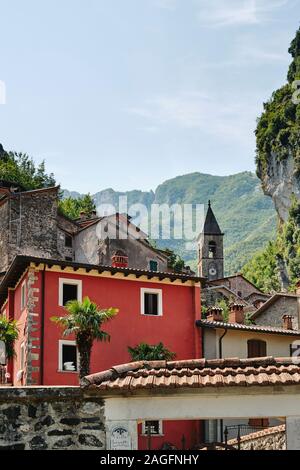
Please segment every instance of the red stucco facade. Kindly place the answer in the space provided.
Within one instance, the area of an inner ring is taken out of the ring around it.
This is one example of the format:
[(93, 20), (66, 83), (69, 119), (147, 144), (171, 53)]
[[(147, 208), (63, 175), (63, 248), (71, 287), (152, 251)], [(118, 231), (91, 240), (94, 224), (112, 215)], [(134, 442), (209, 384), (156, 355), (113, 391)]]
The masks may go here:
[[(141, 342), (153, 344), (161, 342), (169, 349), (175, 352), (178, 360), (202, 357), (202, 346), (199, 331), (194, 322), (201, 317), (200, 283), (173, 281), (155, 279), (150, 281), (143, 277), (126, 276), (91, 275), (70, 270), (31, 268), (22, 277), (15, 288), (8, 291), (8, 297), (2, 308), (2, 313), (17, 320), (20, 332), (19, 338), (15, 345), (16, 357), (8, 367), (15, 386), (27, 384), (58, 385), (78, 385), (78, 373), (59, 370), (59, 340), (63, 339), (72, 340), (72, 337), (63, 338), (61, 328), (51, 321), (51, 317), (64, 314), (64, 308), (59, 305), (59, 283), (62, 278), (82, 282), (82, 297), (88, 296), (102, 308), (114, 307), (120, 309), (117, 316), (103, 327), (111, 336), (110, 343), (94, 343), (91, 362), (91, 373), (107, 369), (115, 365), (130, 362), (131, 359), (127, 348), (135, 346)], [(180, 447), (183, 434), (189, 446), (192, 442), (193, 437), (199, 428), (199, 423), (191, 422), (181, 423), (180, 433), (178, 424), (169, 422), (164, 425), (164, 436), (153, 438), (153, 448), (158, 448), (165, 441), (173, 442)], [(141, 315), (141, 289), (154, 289), (162, 291), (162, 316)], [(25, 308), (21, 308), (22, 286), (26, 284), (26, 299)], [(147, 448), (147, 438), (140, 436), (139, 441), (140, 448)], [(24, 356), (24, 372), (20, 375), (22, 353)], [(21, 354), (21, 344), (25, 344), (24, 350)]]

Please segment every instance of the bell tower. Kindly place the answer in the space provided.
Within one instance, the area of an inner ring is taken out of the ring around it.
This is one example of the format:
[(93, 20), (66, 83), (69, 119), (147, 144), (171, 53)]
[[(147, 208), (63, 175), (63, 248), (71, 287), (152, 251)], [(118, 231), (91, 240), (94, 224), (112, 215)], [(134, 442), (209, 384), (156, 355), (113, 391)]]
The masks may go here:
[(224, 277), (224, 257), (223, 240), (224, 234), (222, 233), (211, 207), (211, 200), (208, 203), (208, 208), (202, 232), (198, 238), (198, 270), (199, 276), (205, 277), (209, 280), (216, 280)]

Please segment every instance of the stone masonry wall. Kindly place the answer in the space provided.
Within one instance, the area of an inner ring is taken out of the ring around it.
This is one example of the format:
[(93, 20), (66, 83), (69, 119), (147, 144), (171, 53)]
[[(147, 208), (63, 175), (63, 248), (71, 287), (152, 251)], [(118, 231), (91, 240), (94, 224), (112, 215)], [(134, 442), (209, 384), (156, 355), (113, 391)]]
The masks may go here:
[(41, 257), (58, 257), (57, 244), (57, 212), (58, 188), (52, 188), (39, 191), (30, 191), (22, 193), (11, 194), (8, 199), (0, 208), (0, 272), (6, 271), (9, 265), (17, 254)]
[(9, 204), (5, 203), (1, 205), (0, 206), (0, 273), (5, 271), (7, 269), (8, 261), (8, 219), (8, 205)]
[(293, 326), (296, 329), (298, 329), (298, 306), (296, 297), (281, 297), (267, 309), (263, 312), (254, 320), (257, 325), (267, 325), (277, 327), (282, 327), (283, 323), (282, 319), (283, 315), (290, 315), (294, 317)]
[(23, 385), (34, 385), (39, 383), (40, 377), (40, 337), (41, 333), (40, 328), (40, 314), (37, 307), (39, 299), (39, 288), (37, 283), (38, 279), (38, 273), (33, 270), (35, 269), (29, 269), (27, 277), (27, 318), (25, 332), (25, 367), (23, 381)]
[(22, 388), (0, 387), (0, 450), (104, 450), (106, 446), (104, 410), (104, 401), (96, 396), (89, 395), (78, 387), (64, 387)]
[[(248, 435), (241, 438), (241, 449), (246, 451), (251, 450), (257, 451), (262, 450), (286, 450), (286, 440), (285, 425), (281, 425), (273, 428), (271, 428)], [(228, 444), (235, 446), (237, 446), (237, 440), (235, 439), (229, 441)]]

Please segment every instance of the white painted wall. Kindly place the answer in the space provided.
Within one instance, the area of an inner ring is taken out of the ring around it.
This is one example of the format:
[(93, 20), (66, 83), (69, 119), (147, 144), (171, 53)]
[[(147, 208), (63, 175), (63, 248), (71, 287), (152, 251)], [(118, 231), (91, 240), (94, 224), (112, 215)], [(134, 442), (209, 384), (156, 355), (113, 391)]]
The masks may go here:
[[(225, 358), (236, 357), (243, 358), (247, 358), (248, 353), (247, 344), (248, 340), (254, 339), (266, 341), (267, 345), (267, 356), (280, 357), (290, 357), (290, 346), (294, 341), (300, 339), (293, 336), (287, 336), (271, 334), (266, 334), (251, 332), (245, 332), (232, 330), (228, 330), (226, 335), (222, 341), (222, 356)], [(224, 333), (224, 330), (217, 330), (216, 340), (218, 344), (219, 337)], [(211, 336), (209, 336), (210, 341)]]

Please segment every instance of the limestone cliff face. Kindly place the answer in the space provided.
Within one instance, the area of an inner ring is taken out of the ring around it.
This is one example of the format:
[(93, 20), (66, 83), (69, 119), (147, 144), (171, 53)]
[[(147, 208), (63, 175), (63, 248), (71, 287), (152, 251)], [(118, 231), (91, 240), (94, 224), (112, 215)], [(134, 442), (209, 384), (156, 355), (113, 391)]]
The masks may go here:
[(265, 194), (271, 196), (280, 219), (283, 223), (287, 221), (292, 203), (293, 195), (300, 201), (300, 103), (294, 93), (300, 78), (300, 27), (289, 49), (292, 58), (292, 62), (288, 70), (287, 83), (279, 89), (274, 92), (270, 100), (264, 103), (264, 111), (259, 119), (256, 131), (257, 151), (256, 161), (257, 165), (257, 173), (262, 182), (262, 186)]
[(266, 170), (263, 173), (258, 166), (258, 175), (262, 182), (263, 191), (267, 195), (272, 197), (276, 210), (281, 221), (285, 223), (288, 219), (292, 196), (294, 194), (300, 202), (300, 174), (296, 167), (296, 163), (293, 155), (291, 154), (287, 157), (283, 159), (279, 159), (273, 151), (268, 159)]

